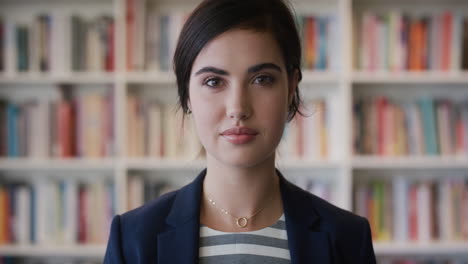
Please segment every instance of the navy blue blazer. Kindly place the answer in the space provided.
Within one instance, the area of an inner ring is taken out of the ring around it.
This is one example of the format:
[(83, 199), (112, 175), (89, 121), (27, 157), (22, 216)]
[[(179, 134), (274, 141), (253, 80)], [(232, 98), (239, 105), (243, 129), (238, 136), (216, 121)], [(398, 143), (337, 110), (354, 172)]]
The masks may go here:
[[(193, 182), (178, 190), (164, 195), (136, 209), (115, 217), (112, 222), (110, 236), (107, 247), (104, 263), (109, 264), (138, 263), (143, 264), (154, 263), (175, 264), (198, 263), (200, 212), (200, 203), (202, 192), (202, 185), (206, 172), (205, 168)], [(292, 264), (314, 263), (346, 263), (359, 264), (376, 263), (372, 242), (369, 223), (366, 219), (339, 208), (302, 189), (287, 181), (278, 171), (288, 238), (288, 242)]]

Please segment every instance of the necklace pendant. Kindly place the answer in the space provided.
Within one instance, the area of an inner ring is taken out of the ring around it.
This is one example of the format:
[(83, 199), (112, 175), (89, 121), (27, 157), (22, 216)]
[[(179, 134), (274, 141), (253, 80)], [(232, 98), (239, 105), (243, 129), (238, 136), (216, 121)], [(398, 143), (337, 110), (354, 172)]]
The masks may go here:
[(241, 227), (239, 228), (244, 228), (246, 227), (248, 223), (248, 219), (245, 217), (239, 217), (241, 218), (237, 218), (236, 221), (237, 226)]

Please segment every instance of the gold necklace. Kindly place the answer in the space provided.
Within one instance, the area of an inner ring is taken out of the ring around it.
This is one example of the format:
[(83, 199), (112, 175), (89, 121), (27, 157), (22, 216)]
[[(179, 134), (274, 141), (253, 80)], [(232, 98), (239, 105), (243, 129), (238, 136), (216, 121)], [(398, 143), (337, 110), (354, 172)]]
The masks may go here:
[(268, 203), (272, 201), (274, 197), (274, 195), (272, 195), (272, 198), (266, 204), (266, 205), (254, 212), (251, 216), (247, 217), (237, 217), (233, 215), (229, 212), (223, 208), (221, 208), (217, 206), (215, 201), (209, 197), (208, 198), (209, 203), (219, 210), (225, 214), (230, 216), (235, 219), (235, 222), (237, 226), (241, 228), (244, 228), (248, 225), (248, 221), (253, 217), (262, 211), (268, 204)]

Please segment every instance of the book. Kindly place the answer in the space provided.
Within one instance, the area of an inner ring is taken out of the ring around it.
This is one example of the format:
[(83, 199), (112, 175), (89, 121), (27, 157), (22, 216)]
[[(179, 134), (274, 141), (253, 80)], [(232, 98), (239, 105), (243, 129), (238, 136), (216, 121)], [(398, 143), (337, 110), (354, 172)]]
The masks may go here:
[(144, 190), (144, 185), (145, 183), (143, 177), (139, 176), (133, 176), (135, 177), (130, 177), (128, 180), (127, 191), (128, 195), (127, 196), (127, 210), (131, 210), (143, 205), (145, 201), (144, 200), (145, 195)]
[(9, 239), (9, 208), (9, 203), (6, 189), (4, 186), (0, 185), (0, 245), (4, 245), (4, 244), (8, 243)]
[(16, 197), (16, 207), (15, 205), (16, 213), (15, 224), (16, 230), (15, 228), (16, 238), (16, 243), (21, 244), (26, 244), (30, 243), (30, 237), (31, 217), (30, 212), (31, 214), (31, 200), (30, 198), (31, 194), (30, 187), (22, 185), (17, 187)]
[(30, 30), (28, 26), (24, 24), (20, 24), (16, 26), (16, 35), (17, 65), (17, 71), (20, 72), (24, 72), (29, 70), (30, 48), (30, 42), (29, 38)]
[(393, 239), (398, 242), (408, 241), (408, 223), (407, 219), (408, 211), (408, 183), (403, 176), (397, 175), (392, 182), (393, 190), (394, 193), (393, 198), (394, 200), (392, 209), (394, 218), (393, 233)]

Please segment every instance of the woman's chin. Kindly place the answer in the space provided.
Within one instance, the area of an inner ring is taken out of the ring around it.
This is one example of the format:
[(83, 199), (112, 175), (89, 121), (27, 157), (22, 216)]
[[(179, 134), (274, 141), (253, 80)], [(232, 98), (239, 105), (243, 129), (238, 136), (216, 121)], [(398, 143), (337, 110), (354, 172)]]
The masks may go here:
[[(249, 153), (242, 153), (235, 155), (231, 155), (235, 153), (231, 153), (230, 155), (224, 155), (221, 157), (216, 157), (216, 161), (223, 164), (223, 166), (229, 167), (242, 168), (244, 169), (249, 168), (257, 167), (270, 162), (271, 158), (271, 155), (261, 154), (257, 153), (253, 153), (253, 150)], [(274, 158), (273, 161), (274, 164)]]

